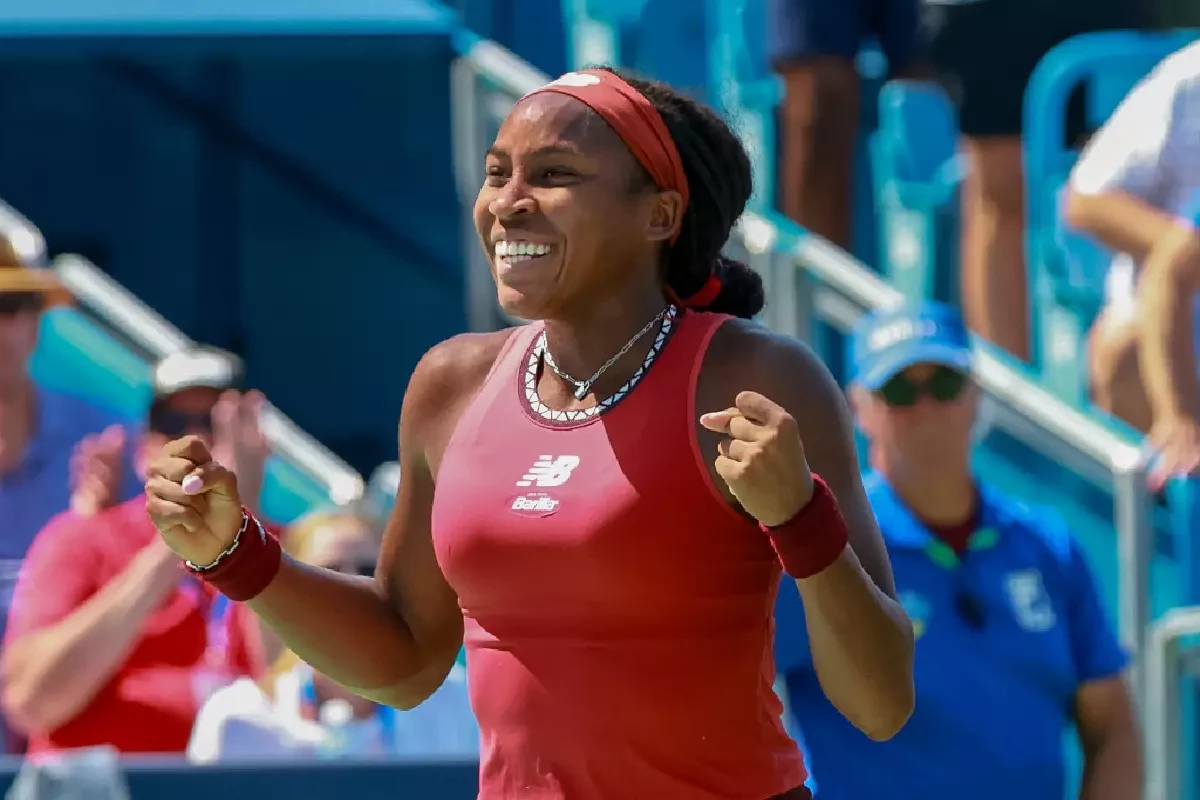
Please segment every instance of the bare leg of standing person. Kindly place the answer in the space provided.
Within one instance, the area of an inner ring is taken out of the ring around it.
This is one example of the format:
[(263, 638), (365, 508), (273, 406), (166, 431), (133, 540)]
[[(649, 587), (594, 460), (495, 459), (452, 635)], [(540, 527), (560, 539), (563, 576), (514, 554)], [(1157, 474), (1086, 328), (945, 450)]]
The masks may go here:
[[(1145, 18), (1142, 0), (1095, 0), (1086, 4), (1073, 0), (983, 0), (963, 4), (952, 0), (926, 0), (925, 21), (932, 62), (957, 104), (971, 173), (962, 191), (961, 298), (967, 322), (975, 332), (1022, 359), (1030, 358), (1029, 319), (1031, 311), (1025, 255), (1025, 180), (1021, 152), (1023, 100), (1028, 79), (1042, 56), (1059, 43), (1081, 32), (1140, 26)], [(1076, 93), (1065, 113), (1068, 142), (1078, 141), (1087, 130), (1082, 94)]]
[(808, 229), (847, 249), (851, 243), (853, 224), (853, 158), (859, 131), (860, 81), (855, 62), (861, 43), (869, 35), (876, 35), (895, 75), (910, 69), (919, 49), (917, 0), (768, 0), (768, 38), (770, 55), (785, 83), (780, 151), (779, 199), (782, 212)]
[(963, 310), (970, 326), (975, 332), (1021, 359), (1029, 359), (1027, 272), (1024, 255), (1024, 193), (1020, 137), (968, 137), (965, 142), (970, 168), (962, 194), (961, 286)]
[(852, 61), (838, 56), (818, 56), (779, 66), (787, 90), (784, 104), (779, 183), (781, 207), (785, 215), (843, 248), (849, 248), (852, 228), (853, 156), (859, 118), (859, 79)]

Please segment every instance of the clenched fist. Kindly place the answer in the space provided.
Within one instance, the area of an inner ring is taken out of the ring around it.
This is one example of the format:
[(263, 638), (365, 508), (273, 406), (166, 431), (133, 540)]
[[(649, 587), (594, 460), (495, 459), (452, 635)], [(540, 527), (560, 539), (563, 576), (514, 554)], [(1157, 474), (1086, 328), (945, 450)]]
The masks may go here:
[(242, 506), (234, 474), (213, 460), (209, 450), (198, 437), (189, 436), (168, 443), (148, 468), (146, 485), (147, 511), (166, 544), (181, 558), (198, 566), (206, 566), (214, 562), (232, 543), (242, 523)]
[(734, 406), (722, 411), (703, 414), (700, 418), (701, 425), (707, 429), (730, 437), (721, 441), (714, 467), (744, 510), (768, 528), (784, 524), (801, 511), (814, 496), (814, 483), (795, 419), (780, 406), (760, 394), (744, 391), (737, 395)]

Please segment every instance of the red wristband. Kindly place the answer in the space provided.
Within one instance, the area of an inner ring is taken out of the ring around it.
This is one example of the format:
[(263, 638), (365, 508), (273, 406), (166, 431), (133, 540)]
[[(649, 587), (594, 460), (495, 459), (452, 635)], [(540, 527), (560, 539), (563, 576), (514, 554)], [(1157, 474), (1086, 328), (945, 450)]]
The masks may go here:
[(257, 518), (244, 508), (242, 527), (230, 547), (209, 566), (200, 567), (185, 561), (185, 569), (191, 574), (207, 583), (231, 600), (238, 602), (248, 601), (259, 595), (272, 581), (278, 572), (282, 561), (282, 548), (277, 538), (268, 532)]
[(767, 534), (785, 572), (794, 579), (810, 578), (830, 566), (838, 559), (848, 543), (848, 530), (835, 497), (824, 481), (814, 473), (814, 494), (808, 504), (790, 520), (776, 527), (768, 527), (760, 523), (760, 529)]

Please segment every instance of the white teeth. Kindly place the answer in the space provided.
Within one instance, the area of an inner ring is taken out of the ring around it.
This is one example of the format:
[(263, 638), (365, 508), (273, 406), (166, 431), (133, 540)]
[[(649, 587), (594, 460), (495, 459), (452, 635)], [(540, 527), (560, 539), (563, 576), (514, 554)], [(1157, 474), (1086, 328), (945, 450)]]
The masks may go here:
[(522, 260), (539, 257), (548, 253), (553, 249), (550, 245), (520, 241), (501, 240), (496, 242), (494, 250), (496, 256), (509, 261)]

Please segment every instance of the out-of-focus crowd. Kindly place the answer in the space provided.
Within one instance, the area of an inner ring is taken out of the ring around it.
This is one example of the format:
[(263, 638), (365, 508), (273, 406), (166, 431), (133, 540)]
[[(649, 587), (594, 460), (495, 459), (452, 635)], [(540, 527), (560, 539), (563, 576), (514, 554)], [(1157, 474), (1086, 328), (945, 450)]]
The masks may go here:
[[(768, 36), (772, 58), (784, 81), (779, 179), (782, 212), (844, 248), (851, 244), (854, 139), (859, 125), (860, 81), (855, 59), (864, 38), (877, 38), (893, 79), (934, 79), (945, 88), (957, 111), (965, 167), (961, 193), (960, 300), (970, 329), (1020, 358), (1030, 359), (1030, 307), (1026, 260), (1026, 204), (1022, 149), (1023, 95), (1036, 65), (1049, 50), (1073, 36), (1093, 31), (1148, 29), (1155, 11), (1147, 0), (1037, 0), (876, 0), (846, 3), (770, 0)], [(1104, 287), (1106, 306), (1093, 325), (1088, 358), (1091, 394), (1096, 404), (1146, 433), (1161, 452), (1161, 475), (1192, 472), (1200, 461), (1200, 383), (1196, 366), (1197, 321), (1192, 298), (1200, 284), (1200, 138), (1200, 45), (1190, 45), (1162, 62), (1128, 97), (1098, 131), (1086, 125), (1087, 90), (1075, 92), (1066, 124), (1066, 148), (1085, 145), (1062, 201), (1066, 225), (1118, 254)]]
[[(205, 346), (167, 357), (153, 367), (153, 398), (144, 419), (127, 419), (38, 384), (29, 371), (43, 310), (72, 299), (51, 271), (23, 264), (11, 244), (0, 238), (0, 604), (5, 626), (0, 657), (0, 694), (5, 752), (42, 754), (65, 749), (105, 745), (126, 753), (186, 754), (193, 760), (387, 754), (474, 756), (479, 736), (469, 709), (460, 667), (426, 710), (402, 718), (335, 685), (285, 651), (245, 606), (229, 602), (186, 574), (158, 536), (145, 511), (141, 486), (144, 466), (167, 441), (190, 434), (204, 439), (219, 460), (235, 469), (247, 503), (260, 496), (268, 447), (259, 425), (264, 396), (244, 389), (241, 359), (230, 353)], [(293, 559), (351, 574), (373, 574), (380, 538), (378, 520), (361, 508), (312, 513), (279, 533)]]

